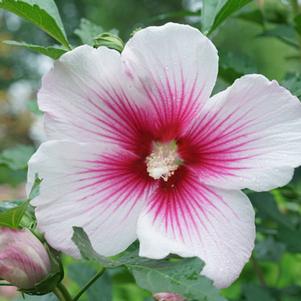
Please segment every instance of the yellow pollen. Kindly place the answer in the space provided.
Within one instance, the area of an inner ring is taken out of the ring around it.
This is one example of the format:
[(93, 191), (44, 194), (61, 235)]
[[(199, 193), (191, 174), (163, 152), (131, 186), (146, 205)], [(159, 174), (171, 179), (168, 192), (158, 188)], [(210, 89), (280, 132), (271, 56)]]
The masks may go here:
[(178, 155), (177, 150), (177, 144), (173, 141), (169, 143), (161, 143), (155, 142), (153, 146), (153, 150), (151, 154), (146, 158), (147, 170), (149, 176), (157, 180), (161, 178), (165, 181), (168, 181), (168, 178), (172, 176), (178, 168), (182, 162)]

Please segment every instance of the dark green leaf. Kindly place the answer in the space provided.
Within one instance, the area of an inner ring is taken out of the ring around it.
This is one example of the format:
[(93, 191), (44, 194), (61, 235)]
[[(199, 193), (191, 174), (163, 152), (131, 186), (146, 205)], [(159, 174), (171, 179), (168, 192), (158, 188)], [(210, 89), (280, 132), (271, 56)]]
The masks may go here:
[(0, 164), (6, 165), (8, 167), (13, 170), (17, 170), (24, 169), (27, 167), (27, 163), (34, 151), (34, 147), (27, 145), (19, 145), (12, 148), (4, 150), (0, 155)]
[[(86, 293), (88, 297), (88, 300), (93, 301), (112, 301), (112, 282), (110, 277), (108, 273), (104, 273), (101, 277), (97, 279), (93, 285), (88, 289)], [(95, 267), (86, 262), (78, 262), (73, 264), (68, 267), (68, 274), (72, 280), (74, 280), (79, 286), (81, 289), (97, 272)]]
[(111, 267), (120, 266), (120, 264), (104, 256), (97, 254), (93, 248), (89, 239), (87, 235), (83, 229), (79, 227), (73, 227), (74, 232), (72, 238), (73, 242), (74, 242), (80, 251), (82, 257), (87, 260), (92, 260), (97, 261), (102, 265), (105, 267)]
[(170, 262), (154, 261), (150, 264), (129, 266), (131, 271), (132, 271), (138, 285), (143, 288), (153, 293), (164, 292), (171, 292), (180, 294), (189, 300), (201, 301), (205, 301), (209, 300), (214, 301), (221, 301), (225, 299), (219, 295), (218, 290), (213, 285), (211, 280), (199, 275), (203, 267), (203, 263), (198, 258), (187, 258), (176, 262)]
[(202, 19), (202, 28), (206, 35), (212, 32), (223, 22), (231, 15), (252, 1), (253, 0), (203, 0)]
[(281, 241), (285, 244), (288, 251), (295, 253), (301, 253), (301, 239), (300, 241), (301, 233), (301, 228), (297, 230), (293, 229), (293, 230), (288, 228), (284, 226), (281, 226), (278, 231), (277, 238), (277, 239)]
[(103, 28), (100, 26), (96, 24), (95, 24), (88, 20), (83, 18), (84, 19), (81, 19), (79, 28), (74, 31), (74, 32), (81, 40), (83, 44), (87, 44), (93, 46), (95, 37), (103, 32)]
[(21, 17), (31, 22), (42, 29), (59, 42), (63, 45), (68, 48), (70, 47), (68, 42), (60, 16), (58, 10), (54, 1), (52, 0), (0, 0), (0, 8), (2, 8), (16, 14)]
[(258, 242), (255, 247), (255, 255), (256, 259), (262, 260), (273, 261), (279, 261), (283, 254), (286, 248), (285, 244), (280, 242), (275, 241), (273, 237), (269, 236), (268, 238), (263, 240), (263, 241)]
[(57, 59), (66, 52), (68, 51), (68, 50), (62, 47), (56, 45), (54, 46), (50, 46), (46, 47), (38, 45), (29, 44), (25, 42), (21, 42), (13, 41), (7, 40), (9, 41), (4, 41), (5, 44), (20, 47), (24, 47), (36, 52), (37, 52), (52, 58), (53, 59)]
[(280, 212), (274, 199), (271, 193), (265, 192), (261, 192), (263, 193), (254, 193), (249, 195), (249, 197), (253, 205), (258, 211), (258, 215), (262, 217), (264, 219), (268, 218), (275, 221), (276, 222), (285, 226), (292, 230), (294, 229), (294, 226), (290, 220), (288, 216)]
[(295, 73), (290, 73), (288, 74), (287, 74), (283, 82), (282, 83), (283, 86), (290, 90), (292, 94), (300, 98), (301, 100), (301, 75), (300, 73), (294, 74)]
[(258, 9), (250, 11), (244, 12), (243, 12), (237, 15), (237, 19), (238, 18), (242, 20), (252, 22), (258, 24), (262, 26), (264, 25), (264, 17), (261, 10)]
[(224, 301), (225, 299), (218, 295), (218, 290), (213, 286), (212, 281), (200, 275), (203, 264), (201, 260), (197, 258), (182, 259), (173, 261), (163, 260), (154, 260), (143, 258), (138, 256), (137, 246), (135, 244), (115, 259), (111, 259), (98, 255), (93, 249), (88, 237), (82, 228), (77, 227), (73, 227), (74, 231), (72, 239), (80, 250), (81, 254), (85, 259), (96, 260), (102, 265), (109, 268), (114, 268), (123, 265), (127, 267), (133, 274), (138, 285), (147, 290), (153, 293), (159, 292), (170, 291), (180, 294), (189, 300), (202, 301), (212, 300), (210, 301)]
[(226, 52), (221, 51), (219, 55), (220, 55), (219, 68), (219, 76), (224, 80), (229, 83), (231, 83), (236, 79), (240, 77), (245, 74), (253, 73), (257, 73), (257, 69), (255, 66), (254, 62), (248, 57), (240, 53)]
[(301, 35), (301, 14), (298, 15), (294, 18), (295, 28), (297, 32)]
[(255, 284), (248, 284), (243, 287), (243, 293), (246, 299), (246, 301), (276, 301), (276, 299), (274, 299), (268, 290), (268, 289), (261, 287)]

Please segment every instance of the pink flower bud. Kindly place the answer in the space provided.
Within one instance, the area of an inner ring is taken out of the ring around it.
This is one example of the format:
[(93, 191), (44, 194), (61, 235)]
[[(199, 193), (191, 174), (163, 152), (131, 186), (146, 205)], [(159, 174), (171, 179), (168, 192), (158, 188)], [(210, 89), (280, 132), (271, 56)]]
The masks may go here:
[(0, 279), (4, 279), (22, 289), (30, 289), (34, 287), (34, 285), (40, 281), (48, 275), (51, 269), (50, 259), (47, 252), (41, 242), (27, 229), (19, 230), (7, 228), (0, 228)]
[(178, 294), (174, 293), (164, 292), (160, 292), (162, 293), (157, 293), (152, 296), (158, 301), (185, 301), (185, 298)]

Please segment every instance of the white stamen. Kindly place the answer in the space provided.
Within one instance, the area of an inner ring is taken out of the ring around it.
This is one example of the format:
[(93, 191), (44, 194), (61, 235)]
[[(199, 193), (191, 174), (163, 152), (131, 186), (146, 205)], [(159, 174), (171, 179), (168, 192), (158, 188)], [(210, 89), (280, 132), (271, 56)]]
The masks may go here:
[(162, 144), (164, 143), (154, 143), (153, 150), (151, 154), (146, 158), (147, 170), (149, 176), (157, 180), (161, 178), (166, 182), (170, 176), (171, 177), (181, 164), (181, 161), (177, 153), (177, 148), (176, 143), (172, 141), (173, 142)]

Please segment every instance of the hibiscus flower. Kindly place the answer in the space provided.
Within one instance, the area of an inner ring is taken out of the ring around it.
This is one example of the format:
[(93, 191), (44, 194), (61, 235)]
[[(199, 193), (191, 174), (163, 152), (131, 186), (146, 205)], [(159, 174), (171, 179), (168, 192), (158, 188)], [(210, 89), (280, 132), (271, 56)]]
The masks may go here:
[(171, 253), (185, 257), (198, 256), (206, 263), (202, 273), (213, 280), (216, 287), (226, 287), (237, 278), (252, 252), (255, 236), (254, 211), (247, 196), (240, 189), (248, 188), (257, 191), (267, 190), (287, 184), (292, 178), (294, 168), (301, 164), (301, 106), (298, 99), (276, 82), (256, 74), (244, 76), (234, 82), (232, 86), (210, 98), (217, 77), (218, 67), (218, 57), (216, 47), (202, 33), (190, 26), (169, 23), (163, 26), (146, 28), (139, 31), (129, 40), (121, 54), (114, 50), (103, 47), (96, 49), (86, 45), (78, 47), (65, 54), (56, 62), (50, 72), (44, 76), (38, 98), (39, 107), (45, 114), (45, 123), (48, 141), (42, 144), (29, 163), (29, 188), (36, 173), (43, 179), (40, 188), (40, 194), (31, 202), (35, 206), (39, 229), (53, 247), (75, 257), (79, 257), (79, 251), (71, 239), (73, 231), (72, 226), (83, 227), (97, 253), (108, 256), (118, 254), (138, 238), (140, 243), (140, 256), (156, 259), (163, 258)]

